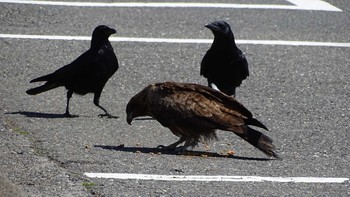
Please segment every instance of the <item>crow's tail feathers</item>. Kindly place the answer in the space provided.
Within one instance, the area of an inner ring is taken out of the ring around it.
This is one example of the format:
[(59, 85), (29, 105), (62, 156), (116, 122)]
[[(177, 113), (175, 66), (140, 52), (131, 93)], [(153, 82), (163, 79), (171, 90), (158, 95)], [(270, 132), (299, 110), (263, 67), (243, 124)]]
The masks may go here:
[(43, 85), (35, 88), (34, 88), (27, 90), (26, 93), (30, 95), (34, 95), (50, 90), (55, 88), (59, 86), (57, 85), (52, 83), (48, 83), (48, 82)]
[(268, 156), (278, 158), (276, 159), (280, 159), (280, 157), (274, 152), (275, 146), (272, 144), (273, 140), (267, 136), (262, 133), (247, 126), (246, 132), (242, 133), (235, 133), (239, 136), (245, 140), (252, 145), (260, 150)]

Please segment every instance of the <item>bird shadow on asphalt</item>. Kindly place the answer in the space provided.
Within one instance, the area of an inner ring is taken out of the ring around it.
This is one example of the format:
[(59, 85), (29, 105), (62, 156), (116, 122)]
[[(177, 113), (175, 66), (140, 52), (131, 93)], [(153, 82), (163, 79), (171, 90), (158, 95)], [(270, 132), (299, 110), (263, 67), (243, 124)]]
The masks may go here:
[(18, 114), (23, 115), (27, 117), (34, 118), (46, 118), (50, 119), (61, 118), (71, 118), (80, 117), (77, 115), (72, 115), (69, 117), (68, 117), (64, 114), (45, 113), (41, 112), (33, 112), (23, 111), (20, 111), (16, 112), (8, 112), (4, 114)]
[(119, 151), (137, 153), (143, 153), (157, 155), (162, 155), (160, 154), (167, 155), (175, 155), (190, 156), (194, 156), (208, 158), (208, 157), (219, 158), (230, 158), (240, 160), (248, 160), (263, 161), (276, 160), (274, 159), (263, 158), (245, 157), (230, 155), (225, 155), (211, 152), (199, 151), (187, 151), (182, 153), (178, 153), (164, 149), (155, 148), (143, 147), (125, 147), (123, 144), (118, 146), (102, 145), (94, 145), (94, 147), (101, 148), (107, 150)]

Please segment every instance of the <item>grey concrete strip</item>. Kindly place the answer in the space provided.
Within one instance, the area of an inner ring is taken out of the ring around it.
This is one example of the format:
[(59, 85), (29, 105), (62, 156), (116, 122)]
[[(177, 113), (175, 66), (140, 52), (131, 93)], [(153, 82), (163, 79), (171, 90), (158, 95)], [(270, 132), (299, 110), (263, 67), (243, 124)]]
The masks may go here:
[(12, 183), (2, 174), (0, 174), (0, 196), (3, 197), (23, 197), (25, 196), (17, 186)]

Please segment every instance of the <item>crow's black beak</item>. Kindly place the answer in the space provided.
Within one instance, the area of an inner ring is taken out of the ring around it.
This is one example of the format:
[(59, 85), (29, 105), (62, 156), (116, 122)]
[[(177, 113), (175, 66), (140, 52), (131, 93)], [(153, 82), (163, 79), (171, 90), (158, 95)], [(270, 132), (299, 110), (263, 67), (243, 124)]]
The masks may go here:
[(210, 24), (206, 24), (205, 27), (213, 31), (217, 30), (219, 28), (217, 26), (212, 23), (208, 23)]
[(127, 120), (126, 120), (129, 125), (131, 125), (131, 123), (133, 119), (132, 115), (130, 114), (127, 115)]
[(205, 26), (206, 28), (210, 28), (210, 24), (206, 24)]
[(110, 29), (109, 33), (111, 34), (115, 34), (117, 31), (115, 29), (111, 28)]

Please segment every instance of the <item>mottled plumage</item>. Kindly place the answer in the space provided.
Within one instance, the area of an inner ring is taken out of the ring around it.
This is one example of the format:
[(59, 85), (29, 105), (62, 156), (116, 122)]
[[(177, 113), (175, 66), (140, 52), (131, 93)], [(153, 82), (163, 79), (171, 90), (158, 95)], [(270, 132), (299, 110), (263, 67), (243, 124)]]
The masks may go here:
[(214, 35), (214, 39), (213, 43), (211, 47), (206, 53), (201, 63), (200, 75), (202, 75), (206, 78), (208, 82), (208, 86), (221, 91), (226, 94), (235, 96), (235, 89), (241, 85), (242, 81), (248, 77), (249, 75), (248, 63), (244, 55), (240, 49), (236, 45), (233, 33), (230, 27), (226, 22), (222, 21), (217, 21), (204, 26), (211, 30)]
[(103, 88), (108, 80), (118, 69), (118, 61), (113, 49), (113, 48), (108, 39), (110, 35), (116, 33), (116, 30), (108, 27), (104, 25), (100, 25), (93, 31), (90, 49), (88, 50), (71, 63), (50, 74), (31, 80), (30, 83), (34, 82), (47, 81), (44, 85), (28, 90), (26, 94), (35, 95), (58, 87), (63, 86), (67, 89), (67, 102), (65, 115), (69, 117), (71, 116), (69, 112), (69, 102), (74, 92), (75, 94), (84, 95), (88, 93), (94, 93), (94, 104), (106, 113), (99, 116), (103, 116), (114, 117), (107, 112), (107, 110), (100, 106), (99, 101)]
[[(130, 125), (134, 118), (142, 116), (150, 116), (156, 119), (162, 125), (170, 129), (172, 133), (180, 138), (178, 141), (166, 147), (178, 151), (184, 151), (187, 147), (197, 145), (198, 141), (203, 140), (216, 139), (215, 129), (219, 129), (233, 132), (269, 156), (278, 157), (274, 150), (274, 146), (271, 139), (267, 136), (258, 131), (251, 128), (248, 125), (256, 126), (267, 130), (267, 128), (260, 122), (252, 117), (252, 114), (245, 107), (232, 97), (226, 95), (220, 92), (208, 87), (196, 84), (191, 84), (171, 82), (159, 83), (149, 85), (140, 92), (131, 98), (126, 108), (127, 117), (127, 121)], [(185, 142), (184, 146), (180, 147), (176, 147), (183, 142)]]

